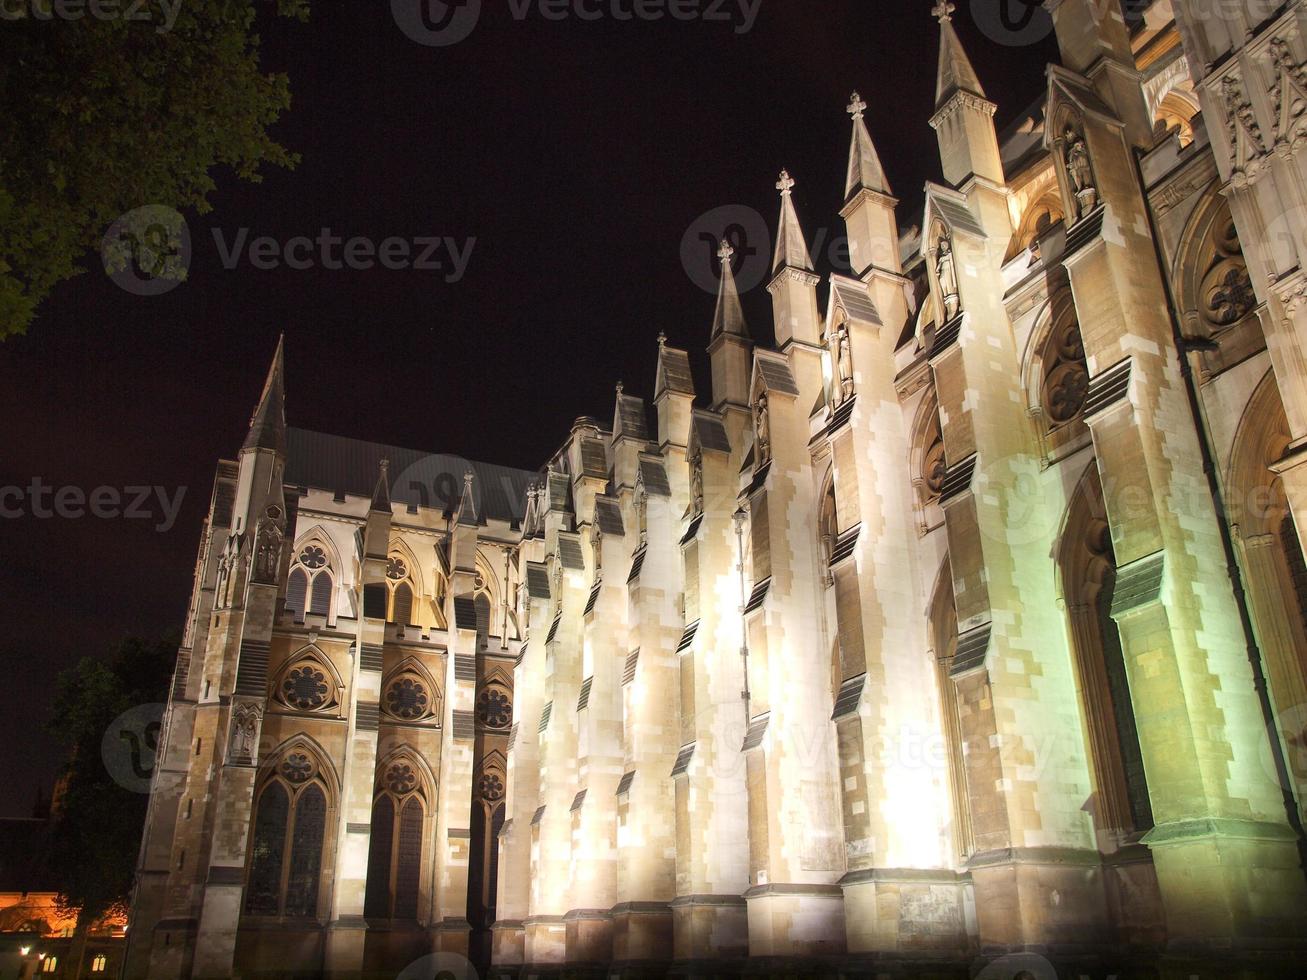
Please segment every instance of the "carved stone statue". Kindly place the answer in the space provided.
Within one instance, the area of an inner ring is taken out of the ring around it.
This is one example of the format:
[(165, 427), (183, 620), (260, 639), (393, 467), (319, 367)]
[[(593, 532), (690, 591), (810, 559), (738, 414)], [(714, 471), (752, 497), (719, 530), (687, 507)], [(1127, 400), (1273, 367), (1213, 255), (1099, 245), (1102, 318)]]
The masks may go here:
[(771, 451), (770, 442), (770, 426), (768, 396), (764, 391), (758, 395), (756, 410), (756, 426), (758, 449), (758, 462), (760, 463), (770, 458)]
[(846, 324), (840, 324), (836, 339), (836, 354), (838, 374), (840, 382), (841, 400), (847, 400), (854, 393), (853, 370), (849, 332)]
[(941, 237), (937, 248), (936, 271), (944, 307), (944, 322), (952, 321), (960, 311), (960, 301), (954, 256), (951, 243), (947, 237)]
[(601, 576), (602, 572), (602, 542), (603, 534), (596, 515), (595, 521), (592, 525), (591, 534), (591, 540), (593, 555), (593, 561), (596, 581)]
[(1067, 172), (1077, 204), (1078, 218), (1083, 218), (1098, 205), (1098, 193), (1093, 181), (1092, 168), (1086, 143), (1083, 137), (1068, 125), (1065, 134), (1065, 157)]
[(704, 487), (701, 457), (697, 457), (691, 461), (691, 488), (693, 504), (693, 513), (697, 515), (702, 514), (704, 510)]
[(280, 566), (284, 535), (274, 517), (264, 515), (259, 524), (254, 562), (254, 576), (256, 582), (267, 584), (276, 582)]
[(229, 751), (229, 757), (232, 762), (252, 764), (255, 760), (255, 749), (261, 712), (259, 705), (252, 703), (237, 704), (232, 717)]

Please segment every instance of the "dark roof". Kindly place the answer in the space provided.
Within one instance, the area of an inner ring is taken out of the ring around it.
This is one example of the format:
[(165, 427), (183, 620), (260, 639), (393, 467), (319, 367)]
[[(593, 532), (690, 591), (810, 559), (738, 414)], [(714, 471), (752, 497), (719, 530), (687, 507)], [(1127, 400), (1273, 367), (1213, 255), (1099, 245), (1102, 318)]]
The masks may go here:
[(591, 478), (606, 479), (608, 474), (608, 463), (604, 445), (601, 440), (591, 437), (582, 437), (580, 444), (582, 476)]
[(774, 391), (791, 395), (799, 395), (799, 390), (787, 361), (779, 357), (775, 358), (764, 356), (760, 354), (756, 360), (759, 372), (768, 391)]
[(551, 592), (546, 566), (542, 563), (528, 562), (527, 567), (527, 581), (528, 593), (531, 598), (549, 599)]
[(621, 536), (625, 534), (621, 511), (618, 501), (609, 497), (599, 496), (595, 498), (595, 519), (604, 535)]
[(663, 462), (660, 458), (642, 455), (639, 460), (641, 478), (647, 492), (652, 495), (667, 497), (671, 495), (671, 489)]
[(660, 350), (659, 363), (659, 380), (669, 391), (691, 395), (695, 395), (695, 390), (688, 355), (685, 351), (665, 346)]
[(584, 560), (578, 535), (560, 532), (558, 540), (558, 555), (563, 567), (572, 570), (584, 570)]
[(299, 429), (289, 428), (285, 482), (290, 485), (345, 493), (370, 498), (377, 484), (381, 458), (389, 459), (390, 495), (392, 503), (453, 510), (462, 495), (465, 471), (470, 467), (475, 474), (474, 487), (478, 513), (486, 519), (514, 523), (524, 515), (526, 488), (539, 477), (535, 472), (467, 460), (456, 456), (424, 452)]
[(617, 397), (617, 419), (618, 425), (616, 435), (646, 441), (651, 437), (648, 423), (646, 405), (643, 399), (624, 394)]
[(833, 286), (837, 301), (849, 317), (867, 324), (881, 325), (882, 321), (874, 304), (864, 287), (856, 287), (846, 282), (834, 281)]
[(693, 432), (697, 436), (699, 447), (707, 449), (730, 453), (730, 443), (723, 423), (720, 417), (706, 412), (696, 411), (693, 416)]

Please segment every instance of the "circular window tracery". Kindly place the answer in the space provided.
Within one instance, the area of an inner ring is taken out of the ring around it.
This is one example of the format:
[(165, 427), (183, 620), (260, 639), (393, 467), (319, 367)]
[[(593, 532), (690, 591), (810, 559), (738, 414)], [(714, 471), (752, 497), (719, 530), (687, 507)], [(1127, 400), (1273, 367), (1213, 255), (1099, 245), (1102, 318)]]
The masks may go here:
[(431, 700), (425, 687), (419, 680), (411, 676), (404, 676), (391, 683), (386, 695), (387, 710), (394, 716), (407, 720), (413, 720), (423, 717), (427, 712)]
[(478, 792), (482, 800), (493, 803), (503, 799), (506, 791), (502, 780), (498, 773), (490, 772), (482, 776), (479, 782)]
[(511, 721), (512, 711), (511, 702), (506, 693), (497, 688), (489, 688), (482, 691), (478, 698), (477, 705), (477, 719), (484, 726), (494, 729), (503, 729), (508, 727)]
[(418, 784), (418, 777), (412, 766), (402, 762), (391, 765), (387, 771), (385, 779), (388, 790), (399, 796), (407, 795), (415, 790)]
[(314, 765), (312, 760), (307, 754), (300, 752), (292, 752), (286, 757), (281, 766), (281, 774), (289, 782), (296, 785), (302, 784), (311, 779), (314, 773)]
[(326, 553), (322, 547), (315, 545), (309, 545), (304, 548), (299, 557), (299, 563), (306, 568), (315, 570), (324, 567), (327, 563)]
[(310, 711), (323, 707), (328, 701), (329, 687), (325, 672), (315, 664), (306, 663), (291, 669), (282, 684), (283, 698), (287, 704), (299, 710)]
[(387, 564), (386, 577), (393, 581), (399, 581), (407, 578), (408, 574), (406, 563), (402, 558), (396, 557), (389, 557)]

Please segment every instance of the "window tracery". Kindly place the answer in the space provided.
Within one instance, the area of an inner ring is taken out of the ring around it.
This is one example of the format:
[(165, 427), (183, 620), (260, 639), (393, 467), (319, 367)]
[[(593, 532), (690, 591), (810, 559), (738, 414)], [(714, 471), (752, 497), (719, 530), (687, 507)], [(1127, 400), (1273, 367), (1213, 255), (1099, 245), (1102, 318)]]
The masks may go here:
[(319, 758), (305, 746), (298, 745), (287, 751), (273, 767), (258, 796), (254, 818), (245, 910), (247, 914), (295, 917), (313, 917), (317, 914), (326, 831), (328, 802), (326, 779)]

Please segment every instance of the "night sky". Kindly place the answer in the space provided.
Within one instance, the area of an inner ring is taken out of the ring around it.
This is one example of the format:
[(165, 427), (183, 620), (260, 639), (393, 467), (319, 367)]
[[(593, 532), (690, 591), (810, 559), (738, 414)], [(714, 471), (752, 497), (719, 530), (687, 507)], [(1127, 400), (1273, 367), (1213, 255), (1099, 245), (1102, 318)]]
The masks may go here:
[[(5, 419), (0, 485), (82, 488), (160, 486), (171, 500), (184, 491), (175, 523), (169, 530), (156, 497), (147, 519), (0, 518), (0, 593), (5, 623), (0, 816), (25, 815), (40, 785), (48, 791), (64, 751), (43, 730), (56, 673), (83, 655), (102, 655), (125, 634), (153, 636), (182, 626), (200, 529), (217, 460), (238, 451), (279, 332), (287, 335), (288, 415), (291, 425), (526, 468), (542, 466), (579, 414), (611, 417), (614, 383), (651, 398), (657, 334), (693, 351), (698, 390), (709, 391), (705, 346), (714, 302), (682, 266), (681, 239), (701, 215), (724, 204), (751, 207), (774, 229), (779, 169), (793, 173), (797, 208), (821, 272), (831, 268), (850, 132), (845, 106), (858, 88), (906, 228), (920, 209), (922, 183), (939, 175), (932, 114), (938, 35), (928, 0), (762, 0), (748, 32), (738, 0), (726, 4), (731, 21), (547, 20), (535, 7), (520, 21), (503, 0), (488, 0), (470, 37), (445, 48), (415, 44), (397, 26), (387, 1), (314, 0), (310, 24), (263, 18), (264, 66), (289, 73), (294, 103), (272, 133), (304, 158), (295, 171), (269, 170), (259, 185), (219, 172), (210, 214), (185, 214), (194, 245), (188, 280), (163, 296), (143, 297), (122, 290), (89, 255), (86, 274), (58, 287), (26, 336), (0, 343), (0, 387)], [(229, 243), (243, 230), (283, 242), (328, 228), (339, 237), (475, 239), (462, 279), (447, 283), (448, 271), (255, 268), (247, 258), (226, 269), (212, 231)], [(972, 19), (995, 16), (978, 0), (960, 5), (955, 22), (1003, 125), (1038, 96), (1054, 43), (999, 44)], [(743, 298), (756, 340), (770, 344), (769, 297), (760, 285)]]

